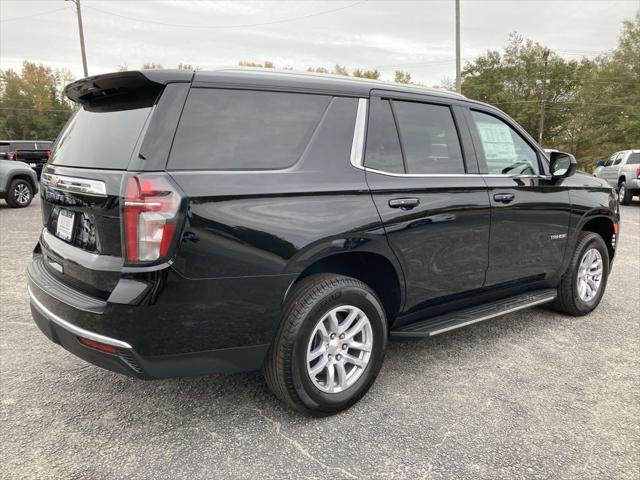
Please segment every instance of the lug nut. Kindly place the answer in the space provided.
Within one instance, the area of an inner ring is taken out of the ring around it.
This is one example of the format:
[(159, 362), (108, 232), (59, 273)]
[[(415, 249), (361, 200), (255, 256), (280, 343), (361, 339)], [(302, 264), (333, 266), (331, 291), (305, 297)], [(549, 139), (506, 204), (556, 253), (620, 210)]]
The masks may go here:
[(337, 354), (336, 356), (336, 360), (339, 360), (337, 361), (341, 360), (342, 356), (343, 355)]
[(345, 337), (345, 334), (343, 334), (345, 333), (341, 334), (339, 338), (342, 339), (346, 338)]
[(328, 359), (331, 360), (332, 356), (331, 354), (328, 354)]
[(343, 350), (346, 350), (348, 346), (347, 344), (343, 344), (342, 347)]
[(334, 334), (333, 332), (330, 336), (331, 339), (334, 339), (336, 336), (335, 332)]

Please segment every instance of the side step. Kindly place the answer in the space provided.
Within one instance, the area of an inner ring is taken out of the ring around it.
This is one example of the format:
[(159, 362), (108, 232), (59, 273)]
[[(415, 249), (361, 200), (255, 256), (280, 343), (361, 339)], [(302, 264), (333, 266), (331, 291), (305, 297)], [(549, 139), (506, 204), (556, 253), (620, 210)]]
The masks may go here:
[(513, 312), (553, 301), (557, 297), (556, 289), (542, 289), (514, 296), (497, 301), (452, 312), (413, 323), (395, 329), (390, 332), (391, 338), (405, 338), (428, 337)]

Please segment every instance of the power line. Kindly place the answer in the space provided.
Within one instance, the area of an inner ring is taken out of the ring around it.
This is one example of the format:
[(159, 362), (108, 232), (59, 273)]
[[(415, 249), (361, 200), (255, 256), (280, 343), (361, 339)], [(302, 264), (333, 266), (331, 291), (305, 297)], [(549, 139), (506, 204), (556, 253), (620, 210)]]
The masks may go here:
[(68, 9), (70, 7), (64, 6), (66, 7), (62, 7), (33, 14), (23, 16), (15, 17), (8, 18), (0, 20), (0, 23), (2, 23), (19, 20), (26, 19), (34, 17), (48, 14), (53, 13), (59, 11)]
[(364, 3), (369, 0), (361, 0), (345, 6), (305, 15), (272, 21), (249, 24), (223, 25), (211, 25), (213, 26), (203, 25), (176, 24), (132, 17), (86, 5), (83, 8), (91, 9), (109, 15), (147, 24), (153, 24), (171, 27), (183, 28), (206, 29), (223, 29), (244, 28), (265, 26), (291, 22), (328, 14), (351, 8)]

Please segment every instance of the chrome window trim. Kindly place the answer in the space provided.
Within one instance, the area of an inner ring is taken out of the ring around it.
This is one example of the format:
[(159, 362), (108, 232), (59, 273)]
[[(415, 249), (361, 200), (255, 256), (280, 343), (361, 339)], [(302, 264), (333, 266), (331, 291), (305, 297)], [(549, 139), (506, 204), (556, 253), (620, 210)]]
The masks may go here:
[(366, 139), (366, 124), (368, 108), (368, 99), (360, 98), (358, 104), (354, 128), (354, 132), (350, 156), (350, 162), (354, 167), (364, 171), (394, 177), (423, 178), (459, 178), (468, 177), (501, 178), (510, 178), (517, 179), (526, 178), (551, 179), (553, 176), (540, 174), (536, 175), (519, 175), (497, 174), (468, 173), (452, 174), (423, 174), (393, 173), (370, 168), (364, 166), (364, 147)]
[(38, 300), (33, 293), (30, 287), (27, 287), (31, 302), (38, 311), (49, 320), (75, 335), (101, 343), (124, 349), (132, 349), (132, 346), (125, 342), (95, 333), (76, 326), (63, 319), (51, 311)]
[(42, 185), (56, 190), (94, 196), (107, 196), (105, 183), (101, 181), (61, 175), (54, 175), (43, 172), (41, 180)]
[(368, 106), (368, 100), (364, 98), (359, 98), (358, 104), (351, 150), (350, 161), (353, 166), (357, 168), (363, 168), (363, 162), (364, 146), (366, 130), (366, 121)]

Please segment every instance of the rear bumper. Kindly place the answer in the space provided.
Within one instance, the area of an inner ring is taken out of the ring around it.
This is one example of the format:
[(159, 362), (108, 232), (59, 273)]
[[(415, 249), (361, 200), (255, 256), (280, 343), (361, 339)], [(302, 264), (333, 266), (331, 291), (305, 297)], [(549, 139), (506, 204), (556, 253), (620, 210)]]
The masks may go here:
[[(137, 318), (126, 318), (126, 309), (113, 312), (108, 302), (93, 298), (53, 279), (43, 271), (41, 257), (37, 255), (28, 270), (30, 303), (33, 319), (37, 326), (50, 340), (86, 361), (103, 368), (119, 373), (139, 378), (147, 379), (200, 375), (215, 373), (226, 373), (256, 370), (261, 367), (269, 345), (265, 344), (166, 355), (146, 356), (136, 350), (135, 341), (125, 338), (117, 338), (97, 331), (107, 323), (118, 322), (124, 324), (135, 322)], [(86, 346), (79, 339), (85, 339), (113, 347), (113, 352), (109, 353)], [(97, 328), (86, 328), (92, 324)]]
[(636, 178), (637, 179), (632, 179), (627, 182), (627, 189), (631, 191), (639, 191), (640, 189), (640, 179)]

